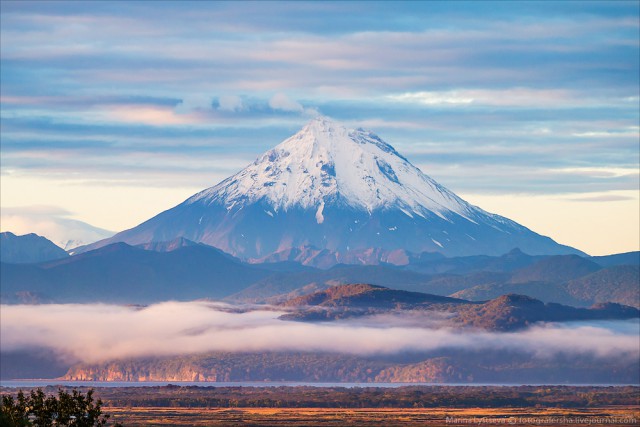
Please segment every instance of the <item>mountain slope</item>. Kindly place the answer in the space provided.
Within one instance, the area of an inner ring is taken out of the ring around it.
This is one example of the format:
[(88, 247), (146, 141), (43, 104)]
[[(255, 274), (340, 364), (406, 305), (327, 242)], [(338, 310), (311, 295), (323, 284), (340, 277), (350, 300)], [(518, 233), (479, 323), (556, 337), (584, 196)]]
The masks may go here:
[(574, 279), (592, 273), (601, 269), (599, 265), (589, 260), (579, 256), (573, 255), (566, 255), (564, 256), (555, 256), (543, 258), (535, 263), (515, 271), (511, 279), (512, 283), (540, 282), (553, 283), (559, 283)]
[(416, 259), (411, 259), (404, 268), (408, 270), (429, 274), (437, 274), (451, 272), (458, 274), (478, 272), (509, 272), (523, 268), (533, 264), (545, 257), (543, 256), (533, 256), (523, 253), (520, 249), (516, 248), (509, 252), (498, 257), (483, 255), (450, 258), (440, 257), (442, 258), (426, 257), (420, 257)]
[(386, 313), (403, 314), (420, 311), (433, 315), (436, 313), (447, 314), (439, 320), (455, 327), (472, 327), (495, 331), (509, 331), (528, 327), (537, 322), (558, 322), (583, 320), (628, 319), (640, 317), (640, 311), (632, 307), (611, 303), (600, 304), (589, 309), (550, 303), (546, 304), (539, 300), (523, 295), (509, 294), (481, 303), (415, 292), (400, 291), (378, 286), (362, 284), (351, 284), (338, 286), (289, 300), (279, 305), (295, 309), (279, 318), (285, 320), (312, 321), (322, 321)]
[(63, 249), (72, 253), (74, 248), (92, 243), (113, 236), (116, 232), (109, 231), (84, 222), (66, 217), (67, 213), (59, 210), (43, 207), (39, 209), (28, 208), (23, 211), (17, 208), (10, 208), (0, 214), (0, 223), (3, 230), (11, 230), (15, 233), (20, 234), (35, 233), (50, 240)]
[(640, 311), (633, 307), (612, 303), (601, 304), (590, 308), (577, 308), (570, 306), (553, 303), (545, 303), (541, 301), (527, 296), (514, 294), (506, 294), (480, 305), (471, 305), (466, 309), (458, 310), (456, 320), (465, 325), (494, 330), (507, 331), (526, 327), (538, 322), (559, 322), (597, 320), (632, 319), (640, 317)]
[(344, 307), (356, 308), (364, 307), (368, 308), (385, 309), (413, 308), (436, 303), (439, 304), (443, 303), (454, 304), (468, 302), (462, 300), (417, 292), (390, 289), (385, 287), (366, 284), (351, 284), (347, 285), (336, 286), (308, 295), (297, 297), (285, 302), (281, 305), (286, 307), (305, 306)]
[[(378, 265), (337, 265), (327, 270), (311, 269), (299, 272), (275, 274), (258, 281), (250, 286), (226, 298), (228, 302), (255, 303), (279, 303), (293, 295), (300, 296), (337, 285), (353, 283), (370, 283), (381, 286), (385, 286), (397, 289), (412, 290), (423, 290), (423, 286), (429, 283), (429, 276), (409, 271), (403, 271), (394, 267)], [(269, 263), (263, 266), (268, 267)]]
[(607, 267), (623, 265), (640, 265), (640, 251), (632, 251), (634, 252), (629, 252), (609, 255), (605, 256), (596, 256), (589, 258), (598, 264), (603, 267)]
[(570, 281), (564, 286), (568, 294), (577, 300), (587, 304), (610, 302), (618, 303), (640, 308), (640, 267), (637, 265), (622, 265), (609, 267)]
[(36, 263), (65, 258), (69, 256), (64, 250), (45, 238), (32, 233), (24, 235), (18, 236), (10, 232), (2, 232), (0, 235), (0, 261), (6, 263)]
[[(547, 302), (553, 302), (577, 306), (589, 306), (600, 303), (612, 302), (640, 308), (640, 267), (636, 265), (619, 265), (603, 268), (593, 262), (593, 258), (586, 259), (574, 256), (553, 256), (544, 258), (536, 263), (513, 272), (510, 278), (506, 276), (493, 282), (480, 283), (456, 291), (450, 296), (476, 301), (491, 299), (505, 294), (514, 293), (525, 295)], [(612, 260), (617, 255), (612, 255)]]
[(318, 118), (309, 123), (298, 133), (264, 154), (243, 170), (134, 228), (82, 249), (88, 250), (120, 241), (135, 245), (156, 241), (168, 241), (180, 237), (214, 246), (243, 259), (259, 259), (290, 248), (314, 247), (342, 254), (372, 248), (384, 251), (439, 252), (451, 256), (484, 254), (501, 255), (517, 247), (530, 254), (557, 254), (580, 253), (575, 249), (560, 245), (547, 237), (541, 236), (506, 218), (489, 213), (466, 202), (427, 176), (376, 135), (365, 130), (349, 130), (325, 118)]
[(93, 302), (148, 303), (172, 299), (179, 300), (191, 300), (201, 298), (220, 298), (240, 290), (252, 283), (273, 273), (240, 262), (216, 249), (203, 245), (185, 246), (169, 252), (146, 251), (120, 242), (100, 249), (50, 263), (26, 266), (3, 264), (1, 271), (1, 290), (3, 300), (11, 301), (16, 294), (28, 292), (59, 302)]
[(170, 252), (183, 247), (194, 246), (199, 244), (182, 237), (179, 237), (170, 241), (156, 242), (150, 242), (135, 246), (141, 249), (158, 252)]

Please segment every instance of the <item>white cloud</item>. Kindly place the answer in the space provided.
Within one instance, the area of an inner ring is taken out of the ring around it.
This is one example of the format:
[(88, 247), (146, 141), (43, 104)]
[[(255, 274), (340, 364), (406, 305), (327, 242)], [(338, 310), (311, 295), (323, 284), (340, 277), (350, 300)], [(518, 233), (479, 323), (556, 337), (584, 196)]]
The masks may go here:
[(414, 92), (410, 93), (405, 93), (397, 95), (390, 95), (388, 98), (395, 101), (408, 102), (413, 102), (428, 105), (451, 104), (455, 105), (458, 104), (470, 104), (474, 102), (474, 98), (454, 92)]
[(297, 112), (301, 113), (304, 111), (304, 107), (301, 104), (282, 93), (278, 93), (269, 100), (269, 105), (272, 109), (277, 110), (289, 112)]
[(224, 95), (219, 97), (218, 102), (219, 106), (218, 107), (219, 110), (224, 111), (234, 112), (243, 110), (244, 106), (242, 98), (236, 95)]
[(640, 171), (636, 168), (612, 167), (568, 167), (566, 168), (562, 168), (554, 169), (555, 172), (573, 175), (597, 177), (602, 178), (614, 178), (628, 176), (640, 175)]
[(0, 314), (0, 345), (4, 351), (44, 347), (69, 355), (78, 360), (94, 362), (119, 358), (187, 354), (211, 351), (323, 351), (353, 354), (390, 354), (406, 351), (429, 351), (444, 348), (518, 350), (545, 357), (558, 353), (585, 353), (601, 357), (615, 356), (639, 358), (640, 344), (637, 339), (640, 326), (637, 321), (584, 324), (542, 325), (516, 333), (468, 332), (463, 333), (444, 328), (430, 328), (443, 319), (435, 314), (433, 321), (424, 323), (402, 316), (386, 316), (349, 322), (311, 323), (281, 321), (277, 319), (281, 312), (266, 310), (235, 312), (222, 303), (200, 302), (164, 302), (141, 308), (100, 304), (3, 305)]
[(198, 94), (193, 94), (186, 97), (175, 108), (176, 113), (187, 113), (191, 112), (195, 110), (208, 110), (212, 108), (212, 98), (206, 95)]
[(620, 105), (621, 99), (605, 97), (587, 97), (582, 93), (565, 89), (545, 89), (526, 87), (512, 87), (504, 89), (471, 89), (463, 88), (452, 91), (426, 91), (408, 92), (385, 96), (389, 100), (398, 102), (438, 106), (463, 106), (467, 105), (499, 107), (532, 107), (541, 108), (576, 107), (582, 105)]
[(640, 128), (636, 126), (630, 126), (614, 131), (603, 130), (596, 131), (576, 132), (572, 134), (572, 136), (586, 138), (631, 138), (640, 139)]

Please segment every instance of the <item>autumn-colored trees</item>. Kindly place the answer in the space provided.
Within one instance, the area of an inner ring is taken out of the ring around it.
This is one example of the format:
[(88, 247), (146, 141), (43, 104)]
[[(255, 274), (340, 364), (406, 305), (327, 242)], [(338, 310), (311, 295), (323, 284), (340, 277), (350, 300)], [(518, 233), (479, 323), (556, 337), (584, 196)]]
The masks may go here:
[(40, 427), (51, 426), (69, 426), (82, 427), (105, 426), (109, 417), (108, 415), (102, 415), (101, 400), (93, 401), (93, 390), (89, 390), (86, 395), (76, 390), (69, 393), (60, 389), (57, 396), (53, 395), (48, 396), (40, 389), (33, 390), (26, 396), (21, 390), (15, 399), (10, 395), (3, 395), (0, 407), (0, 426), (36, 426)]

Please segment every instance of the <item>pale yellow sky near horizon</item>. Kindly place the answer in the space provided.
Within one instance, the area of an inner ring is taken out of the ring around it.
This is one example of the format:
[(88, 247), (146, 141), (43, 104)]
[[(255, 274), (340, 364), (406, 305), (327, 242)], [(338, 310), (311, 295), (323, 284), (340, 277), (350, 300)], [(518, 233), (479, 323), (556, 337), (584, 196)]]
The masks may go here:
[[(465, 200), (487, 211), (507, 217), (540, 234), (548, 236), (560, 243), (574, 247), (592, 255), (603, 255), (640, 250), (640, 193), (634, 190), (554, 195), (533, 195), (523, 194), (495, 195), (464, 193), (458, 194)], [(197, 188), (180, 188), (86, 185), (71, 181), (45, 179), (23, 176), (19, 177), (3, 176), (0, 184), (2, 209), (26, 207), (37, 205), (57, 207), (70, 212), (69, 218), (77, 219), (98, 227), (114, 231), (120, 231), (133, 227), (159, 213), (176, 205), (201, 189)], [(1, 230), (22, 233), (38, 230), (25, 230), (26, 224), (12, 221), (5, 216), (0, 226)], [(11, 229), (12, 225), (23, 229)]]
[[(601, 192), (603, 193), (548, 195), (494, 195), (460, 194), (465, 200), (486, 210), (506, 217), (517, 222), (538, 233), (550, 237), (559, 243), (577, 248), (590, 255), (606, 255), (640, 250), (640, 193), (635, 190)], [(584, 201), (589, 197), (605, 197), (620, 198), (620, 200), (596, 201)]]

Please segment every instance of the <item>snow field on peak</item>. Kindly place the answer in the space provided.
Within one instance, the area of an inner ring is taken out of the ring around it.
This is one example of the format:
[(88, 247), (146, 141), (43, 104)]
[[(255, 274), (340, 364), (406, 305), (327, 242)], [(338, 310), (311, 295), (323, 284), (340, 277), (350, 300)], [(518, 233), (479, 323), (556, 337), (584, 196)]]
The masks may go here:
[(339, 199), (350, 206), (371, 212), (377, 209), (399, 209), (409, 216), (416, 215), (423, 217), (433, 213), (446, 220), (449, 212), (453, 212), (470, 220), (477, 214), (476, 209), (424, 174), (373, 133), (362, 130), (349, 130), (325, 118), (316, 118), (299, 132), (259, 157), (256, 161), (235, 175), (189, 199), (187, 203), (201, 202), (206, 204), (221, 203), (229, 209), (233, 206), (264, 200), (273, 207), (273, 211), (286, 210), (293, 206), (314, 210), (317, 222), (322, 223), (325, 204)]

